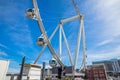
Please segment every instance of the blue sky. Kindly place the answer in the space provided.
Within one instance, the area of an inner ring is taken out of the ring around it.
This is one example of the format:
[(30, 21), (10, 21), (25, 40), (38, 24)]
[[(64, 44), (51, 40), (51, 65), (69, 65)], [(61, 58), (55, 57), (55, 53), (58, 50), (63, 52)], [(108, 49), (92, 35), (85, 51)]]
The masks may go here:
[[(32, 8), (32, 1), (30, 0), (1, 0), (0, 3), (0, 55), (0, 59), (7, 59), (11, 61), (10, 66), (10, 70), (14, 70), (14, 66), (19, 68), (19, 64), (21, 63), (22, 56), (26, 56), (26, 63), (33, 63), (42, 48), (42, 47), (37, 46), (36, 41), (36, 40), (41, 34), (39, 30), (37, 22), (34, 20), (27, 19), (25, 13), (26, 9), (31, 8)], [(120, 2), (119, 0), (74, 0), (76, 1), (80, 11), (85, 17), (84, 19), (86, 39), (87, 53), (87, 64), (91, 64), (92, 61), (106, 60), (114, 58), (120, 58), (120, 4), (119, 6)], [(42, 20), (45, 27), (46, 32), (48, 36), (49, 38), (50, 36), (60, 20), (66, 18), (76, 15), (76, 13), (72, 3), (71, 0), (38, 0), (39, 9), (41, 14)], [(79, 21), (75, 19), (75, 21), (64, 24), (64, 28), (68, 41), (72, 55), (73, 57), (75, 50), (76, 46), (77, 34), (79, 25)], [(41, 64), (44, 60), (48, 65), (48, 61), (52, 58), (48, 48), (46, 48), (46, 49), (41, 57), (38, 62), (38, 64)], [(63, 49), (62, 60), (66, 65), (70, 65), (70, 63), (68, 59), (67, 52), (63, 41)], [(55, 49), (56, 53), (58, 53), (58, 31), (51, 42), (54, 49)], [(79, 67), (81, 63), (82, 57), (82, 51), (80, 51), (78, 62), (77, 66)], [(15, 66), (12, 65), (14, 64)]]

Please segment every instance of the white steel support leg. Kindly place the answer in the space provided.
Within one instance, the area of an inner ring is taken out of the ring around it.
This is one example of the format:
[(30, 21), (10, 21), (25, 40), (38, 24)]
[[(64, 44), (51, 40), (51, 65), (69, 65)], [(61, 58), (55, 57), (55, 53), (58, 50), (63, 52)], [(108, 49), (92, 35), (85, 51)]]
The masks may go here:
[(60, 23), (59, 35), (59, 56), (61, 60), (62, 48), (62, 34), (61, 29), (62, 25)]
[[(47, 46), (46, 44), (45, 47), (44, 45), (38, 56), (34, 62), (35, 65), (36, 63), (39, 59), (42, 54)], [(59, 28), (59, 23), (58, 25), (53, 32), (49, 39), (50, 42), (51, 40), (54, 36), (56, 32)]]
[(68, 43), (66, 37), (66, 36), (62, 27), (62, 26), (61, 24), (61, 29), (63, 36), (66, 46), (66, 47), (68, 51), (68, 55), (72, 66), (73, 66), (72, 58), (71, 54)]
[(85, 37), (84, 24), (84, 17), (82, 17), (82, 25), (83, 23), (82, 27), (83, 25), (82, 32), (82, 36), (83, 48), (83, 59), (84, 57), (83, 61), (84, 59), (83, 64), (83, 69), (85, 72), (86, 68), (86, 44)]
[(60, 24), (59, 26), (59, 23), (51, 35), (49, 39), (51, 42), (51, 38), (52, 39), (59, 28)]
[(75, 71), (76, 62), (77, 64), (78, 57), (80, 46), (81, 37), (82, 27), (83, 23), (81, 19), (80, 21), (80, 25), (78, 35), (78, 37), (76, 49), (74, 61), (74, 69)]

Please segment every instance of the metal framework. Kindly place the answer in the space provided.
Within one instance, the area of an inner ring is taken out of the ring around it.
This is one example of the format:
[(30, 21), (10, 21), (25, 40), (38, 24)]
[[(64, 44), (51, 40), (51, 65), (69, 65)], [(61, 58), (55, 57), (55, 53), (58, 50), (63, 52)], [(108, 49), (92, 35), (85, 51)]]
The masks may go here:
[[(81, 22), (81, 29), (79, 30), (80, 32), (78, 33), (78, 45), (77, 45), (77, 49), (76, 49), (76, 58), (75, 59), (77, 58), (77, 55), (78, 55), (79, 51), (78, 49), (79, 49), (79, 45), (80, 45), (80, 38), (82, 33), (82, 42), (83, 42), (83, 62), (82, 62), (82, 66), (81, 65), (80, 72), (82, 70), (85, 71), (88, 68), (86, 67), (86, 42), (85, 42), (85, 31), (84, 31), (84, 16), (82, 16), (80, 17), (80, 22)], [(80, 12), (76, 3), (75, 3), (75, 0), (72, 0), (72, 3), (73, 3), (74, 7), (75, 8), (76, 12), (78, 15), (81, 15)], [(76, 60), (74, 61), (74, 69), (75, 69), (75, 66), (77, 61)], [(81, 33), (79, 34), (79, 33)]]
[(64, 65), (56, 54), (52, 46), (51, 45), (51, 44), (45, 32), (43, 22), (42, 24), (42, 20), (39, 12), (38, 7), (36, 0), (32, 0), (33, 2), (33, 4), (35, 12), (36, 19), (38, 23), (40, 30), (46, 40), (47, 44), (47, 45), (52, 55), (63, 68), (64, 66)]
[[(61, 59), (62, 49), (62, 35), (64, 39), (64, 40), (68, 53), (69, 58), (71, 65), (72, 67), (73, 65), (73, 70), (75, 70), (76, 62), (77, 64), (78, 57), (80, 46), (81, 39), (82, 39), (83, 49), (83, 63), (80, 69), (80, 70), (84, 70), (85, 72), (86, 66), (86, 46), (85, 39), (84, 24), (84, 16), (81, 14), (80, 14), (78, 9), (74, 1), (75, 0), (72, 0), (74, 4), (77, 14), (78, 15), (65, 19), (60, 21), (56, 28), (53, 32), (51, 36), (50, 37), (49, 39), (46, 33), (45, 34), (44, 26), (42, 22), (42, 21), (38, 7), (36, 0), (31, 0), (33, 1), (34, 13), (34, 17), (36, 18), (34, 18), (38, 23), (40, 31), (44, 37), (47, 43), (48, 44), (44, 45), (38, 56), (35, 61), (34, 64), (36, 63), (42, 54), (46, 47), (48, 47), (51, 53), (54, 58), (58, 62), (60, 66), (64, 67), (64, 65), (61, 60), (62, 58)], [(78, 37), (76, 49), (74, 61), (73, 61), (69, 47), (65, 33), (62, 25), (65, 23), (75, 20), (78, 19), (80, 20), (80, 25), (78, 35)], [(59, 56), (56, 54), (50, 42), (53, 37), (57, 31), (59, 28)]]

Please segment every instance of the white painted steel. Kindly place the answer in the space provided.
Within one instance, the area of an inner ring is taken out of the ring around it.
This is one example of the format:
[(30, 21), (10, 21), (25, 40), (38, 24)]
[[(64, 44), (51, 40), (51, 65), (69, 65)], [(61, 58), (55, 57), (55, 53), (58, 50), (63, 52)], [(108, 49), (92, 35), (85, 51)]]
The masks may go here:
[(61, 25), (60, 23), (59, 35), (59, 57), (61, 61), (62, 48), (62, 34), (61, 29)]
[[(64, 67), (64, 65), (60, 59), (56, 54), (52, 46), (51, 45), (50, 41), (47, 36), (45, 32), (43, 23), (42, 22), (41, 16), (40, 16), (37, 4), (36, 0), (32, 0), (33, 2), (34, 9), (35, 15), (37, 21), (41, 32), (46, 40), (47, 44), (48, 47), (52, 55), (57, 61), (60, 65), (60, 66)], [(74, 67), (75, 67), (78, 55), (80, 46), (80, 37), (81, 39), (80, 35), (82, 34), (83, 49), (83, 57), (84, 55), (83, 64), (84, 71), (86, 68), (86, 49), (85, 36), (84, 27), (84, 23), (85, 22), (81, 22), (81, 26), (82, 24), (83, 26), (80, 27), (83, 27), (80, 32), (78, 36), (78, 43), (76, 51), (76, 55), (74, 56), (76, 56), (74, 61), (75, 63), (74, 62)], [(81, 19), (81, 21), (83, 20), (82, 17), (83, 19), (83, 15), (81, 15), (77, 6), (74, 0), (72, 0), (73, 3), (77, 13), (77, 15), (66, 19), (60, 21), (60, 24), (65, 24), (63, 23), (69, 22), (76, 19)], [(72, 59), (68, 45), (65, 34), (64, 35), (64, 31), (65, 30), (61, 29), (63, 34), (64, 39), (68, 52), (69, 57), (70, 59), (71, 65), (73, 65)], [(60, 52), (61, 54), (61, 49)], [(59, 43), (61, 44), (61, 42)], [(63, 45), (59, 45), (61, 46)]]
[[(39, 59), (42, 54), (47, 46), (48, 45), (44, 45), (38, 56), (34, 62), (35, 65), (36, 63)], [(59, 28), (59, 25), (58, 25), (53, 32), (49, 39), (50, 42), (51, 40), (54, 36), (56, 32)]]
[[(86, 68), (86, 45), (85, 38), (84, 25), (84, 16), (82, 16), (84, 15), (80, 16), (80, 18), (83, 22), (82, 21), (83, 26), (81, 27), (83, 27), (82, 32), (82, 36), (83, 48), (83, 63), (81, 68), (83, 68), (84, 72)], [(76, 11), (77, 15), (81, 15), (78, 7), (76, 3), (75, 4), (75, 0), (72, 0), (72, 2)], [(80, 70), (81, 70), (82, 69), (80, 69)]]
[(61, 29), (64, 39), (66, 47), (68, 51), (68, 55), (71, 63), (71, 65), (73, 65), (71, 53), (69, 47), (66, 37), (64, 30), (63, 31), (62, 25), (60, 25)]
[(40, 13), (38, 9), (37, 3), (36, 0), (32, 0), (33, 2), (33, 4), (34, 8), (37, 21), (41, 32), (45, 38), (47, 42), (47, 45), (52, 55), (63, 68), (64, 66), (64, 65), (57, 55), (56, 54), (47, 36), (44, 29), (44, 25), (43, 25), (41, 17), (39, 13)]
[(78, 59), (78, 56), (80, 48), (81, 35), (82, 30), (82, 26), (83, 24), (81, 19), (80, 21), (80, 25), (78, 35), (78, 37), (76, 49), (74, 61), (74, 69), (75, 71), (75, 67)]
[(80, 17), (80, 15), (77, 15), (72, 17), (59, 21), (63, 24), (71, 21), (72, 21), (76, 19), (79, 19)]
[(83, 15), (81, 19), (82, 21), (82, 27), (83, 25), (82, 29), (83, 27), (82, 32), (82, 36), (83, 48), (83, 70), (85, 71), (87, 67), (86, 66), (86, 46), (85, 37), (84, 24), (84, 19)]

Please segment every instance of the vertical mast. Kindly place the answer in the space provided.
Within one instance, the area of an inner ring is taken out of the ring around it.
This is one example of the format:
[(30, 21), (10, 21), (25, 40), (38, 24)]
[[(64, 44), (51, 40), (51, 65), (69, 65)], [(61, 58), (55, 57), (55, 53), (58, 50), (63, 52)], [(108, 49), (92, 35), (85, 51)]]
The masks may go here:
[(82, 36), (83, 48), (83, 54), (84, 52), (83, 59), (84, 57), (83, 62), (83, 67), (84, 65), (83, 70), (84, 72), (86, 69), (86, 46), (85, 37), (84, 24), (84, 17), (82, 17), (82, 25), (83, 23), (82, 27), (83, 25), (82, 29), (83, 27), (82, 32)]
[(61, 61), (62, 48), (62, 34), (61, 29), (61, 25), (60, 23), (59, 34), (59, 57)]

